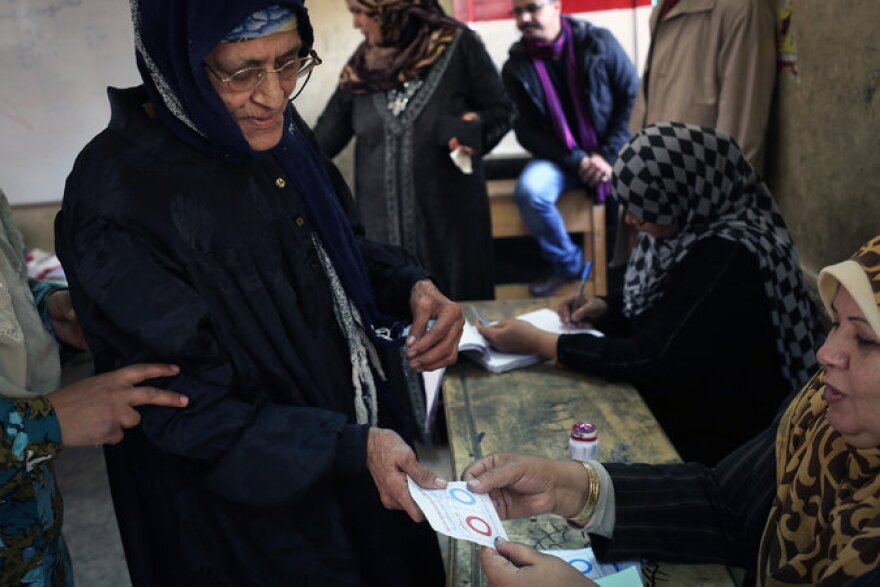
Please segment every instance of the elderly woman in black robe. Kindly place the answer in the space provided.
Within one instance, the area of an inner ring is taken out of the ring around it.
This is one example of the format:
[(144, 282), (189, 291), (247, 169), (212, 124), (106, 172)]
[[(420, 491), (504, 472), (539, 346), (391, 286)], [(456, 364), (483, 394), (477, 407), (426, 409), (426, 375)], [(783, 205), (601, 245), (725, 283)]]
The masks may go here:
[[(131, 3), (141, 87), (110, 91), (112, 114), (109, 126), (82, 151), (69, 178), (55, 236), (74, 300), (99, 372), (145, 359), (179, 364), (180, 373), (161, 382), (191, 398), (187, 410), (144, 409), (142, 427), (106, 453), (113, 496), (132, 581), (136, 585), (439, 585), (444, 579), (436, 538), (428, 526), (413, 524), (423, 516), (407, 492), (406, 474), (428, 488), (445, 484), (418, 463), (407, 442), (409, 409), (400, 388), (400, 343), (415, 369), (432, 369), (454, 361), (463, 318), (460, 309), (443, 296), (403, 250), (363, 240), (350, 221), (351, 201), (337, 171), (316, 151), (311, 134), (288, 100), (300, 78), (318, 63), (309, 18), (301, 0), (198, 0)], [(412, 318), (411, 329), (404, 339), (399, 320)]]

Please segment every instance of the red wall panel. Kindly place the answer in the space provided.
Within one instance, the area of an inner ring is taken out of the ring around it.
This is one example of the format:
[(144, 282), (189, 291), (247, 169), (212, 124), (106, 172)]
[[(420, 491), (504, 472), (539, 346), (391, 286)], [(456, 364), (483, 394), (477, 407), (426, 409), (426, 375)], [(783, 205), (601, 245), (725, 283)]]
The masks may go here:
[[(454, 0), (453, 4), (455, 17), (460, 20), (470, 22), (512, 18), (512, 0)], [(632, 9), (639, 6), (647, 6), (651, 5), (651, 0), (562, 0), (563, 12), (568, 13), (574, 13), (618, 9)]]

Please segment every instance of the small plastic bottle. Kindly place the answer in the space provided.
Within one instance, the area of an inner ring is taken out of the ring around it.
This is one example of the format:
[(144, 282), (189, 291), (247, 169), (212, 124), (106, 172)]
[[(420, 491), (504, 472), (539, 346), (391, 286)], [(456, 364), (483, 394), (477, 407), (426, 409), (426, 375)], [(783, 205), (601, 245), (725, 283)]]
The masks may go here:
[(569, 455), (570, 459), (582, 461), (595, 460), (598, 458), (598, 434), (595, 426), (587, 422), (577, 422), (572, 427), (569, 442)]

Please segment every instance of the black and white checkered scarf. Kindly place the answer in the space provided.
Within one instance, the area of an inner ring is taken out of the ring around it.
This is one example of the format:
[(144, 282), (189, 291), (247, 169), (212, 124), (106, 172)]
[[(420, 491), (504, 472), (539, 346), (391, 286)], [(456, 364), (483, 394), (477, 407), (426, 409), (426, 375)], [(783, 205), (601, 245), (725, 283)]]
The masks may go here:
[(672, 267), (681, 262), (696, 243), (708, 237), (719, 237), (741, 243), (758, 258), (773, 323), (777, 332), (776, 346), (780, 356), (784, 375), (794, 389), (800, 389), (817, 367), (815, 351), (823, 335), (801, 274), (797, 253), (782, 217), (771, 195), (732, 137), (718, 130), (677, 123), (657, 123), (644, 128), (623, 147), (614, 166), (613, 183), (616, 194), (629, 213), (644, 221), (664, 225), (677, 224), (679, 232), (670, 238), (656, 239), (641, 231), (627, 265), (624, 290), (624, 313), (629, 317), (639, 316), (662, 298), (665, 282)]

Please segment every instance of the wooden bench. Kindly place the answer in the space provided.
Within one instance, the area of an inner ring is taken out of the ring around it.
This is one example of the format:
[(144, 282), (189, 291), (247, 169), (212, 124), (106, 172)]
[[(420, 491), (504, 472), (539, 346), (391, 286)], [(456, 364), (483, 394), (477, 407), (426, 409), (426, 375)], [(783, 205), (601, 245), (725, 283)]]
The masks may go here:
[[(566, 230), (571, 233), (583, 233), (583, 256), (585, 260), (593, 259), (593, 268), (589, 282), (594, 295), (607, 295), (607, 261), (605, 229), (605, 204), (595, 204), (592, 198), (587, 197), (582, 189), (574, 189), (563, 193), (557, 203), (559, 209), (565, 222)], [(487, 181), (493, 238), (529, 236), (532, 235), (522, 220), (514, 198), (515, 179), (495, 179)]]

